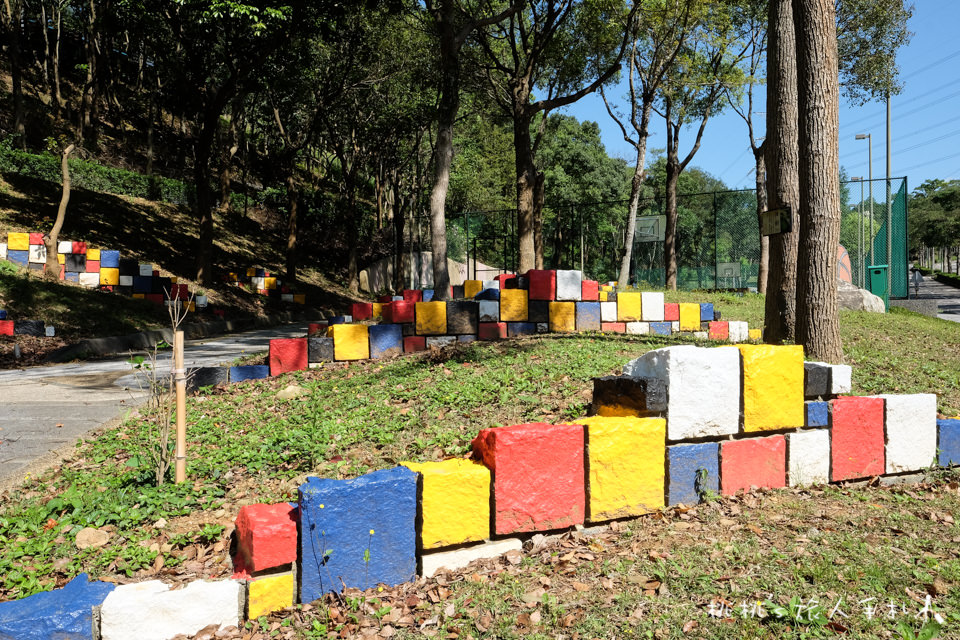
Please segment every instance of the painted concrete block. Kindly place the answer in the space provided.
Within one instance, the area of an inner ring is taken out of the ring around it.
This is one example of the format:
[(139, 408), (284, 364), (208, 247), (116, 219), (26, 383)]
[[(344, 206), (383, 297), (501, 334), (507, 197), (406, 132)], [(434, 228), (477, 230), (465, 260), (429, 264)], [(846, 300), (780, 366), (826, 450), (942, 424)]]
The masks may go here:
[(230, 367), (229, 380), (232, 383), (248, 380), (262, 379), (270, 376), (269, 366), (265, 365), (243, 365)]
[(454, 300), (446, 303), (446, 333), (460, 335), (477, 334), (478, 328), (479, 302), (471, 300)]
[(66, 256), (67, 255), (58, 253), (57, 256), (57, 261), (59, 265), (64, 266), (66, 261)]
[(938, 464), (943, 467), (955, 465), (960, 465), (960, 419), (945, 419), (937, 421), (938, 431), (938, 447), (939, 451)]
[(536, 323), (526, 322), (507, 322), (507, 331), (508, 337), (517, 337), (527, 335), (533, 335), (537, 333), (537, 327)]
[(907, 395), (880, 395), (885, 401), (885, 455), (886, 473), (896, 473), (922, 470), (935, 464), (937, 445), (937, 398), (935, 394), (909, 394)]
[(7, 235), (7, 246), (8, 252), (13, 251), (29, 251), (30, 244), (29, 233), (9, 232)]
[(500, 290), (501, 286), (500, 285), (500, 281), (496, 279), (490, 280), (484, 280), (482, 283), (482, 290), (493, 289)]
[(528, 300), (528, 312), (527, 321), (534, 323), (549, 323), (550, 319), (550, 301), (540, 300)]
[(842, 397), (833, 400), (832, 415), (831, 442), (832, 481), (837, 481), (869, 477), (875, 475), (882, 475), (885, 471), (884, 442), (884, 400), (880, 398), (850, 397)]
[(677, 322), (680, 320), (679, 303), (664, 303), (664, 321), (671, 322)]
[(100, 282), (100, 277), (98, 272), (89, 272), (85, 273), (80, 273), (78, 277), (79, 285), (90, 288), (95, 288), (99, 286)]
[(435, 551), (423, 554), (421, 558), (422, 569), (419, 574), (426, 578), (431, 578), (442, 569), (453, 571), (466, 567), (472, 562), (478, 560), (498, 557), (510, 551), (522, 549), (523, 545), (519, 538), (508, 538), (446, 551)]
[(452, 292), (451, 299), (458, 300), (464, 298), (464, 289), (463, 285), (452, 285)]
[[(152, 292), (153, 288), (153, 278), (150, 276), (133, 276), (133, 289), (135, 293), (147, 294)], [(68, 264), (67, 271), (70, 271)]]
[(528, 291), (517, 289), (508, 289), (506, 290), (501, 290), (499, 314), (499, 320), (506, 322), (526, 322), (528, 319)]
[(581, 300), (586, 301), (599, 302), (599, 285), (598, 281), (586, 280), (581, 281)]
[(852, 387), (852, 366), (843, 364), (831, 364), (831, 394), (835, 395), (850, 394)]
[(726, 341), (729, 337), (729, 326), (727, 321), (711, 321), (709, 324), (709, 328), (708, 339), (713, 340)]
[[(334, 342), (334, 354), (335, 360), (344, 361), (363, 360), (371, 357), (369, 335), (369, 329), (368, 325), (346, 324), (338, 324), (330, 327), (329, 332)], [(397, 325), (381, 325), (394, 327)]]
[(728, 340), (733, 343), (737, 343), (746, 342), (749, 338), (749, 327), (747, 322), (743, 321), (728, 321)]
[(374, 358), (384, 358), (393, 356), (397, 356), (403, 353), (403, 340), (402, 331), (400, 325), (392, 324), (385, 324), (381, 325), (372, 325), (368, 327), (369, 343), (369, 357)]
[(705, 341), (709, 339), (709, 333), (706, 331), (697, 331), (692, 333), (693, 337), (697, 340)]
[(682, 345), (653, 350), (628, 363), (624, 368), (624, 375), (656, 378), (664, 381), (668, 390), (668, 439), (673, 440), (724, 435), (737, 433), (740, 421), (740, 353), (734, 348), (707, 348), (690, 345)]
[(484, 300), (479, 302), (479, 323), (496, 323), (500, 321), (500, 304), (499, 300), (495, 301), (491, 300)]
[(90, 260), (88, 256), (86, 263), (86, 273), (98, 273), (100, 269), (99, 261)]
[(650, 333), (654, 335), (669, 336), (672, 334), (672, 323), (668, 322), (650, 322)]
[(229, 384), (229, 367), (214, 366), (212, 367), (196, 367), (188, 370), (187, 389), (188, 392), (195, 392), (204, 387), (213, 387)]
[(405, 301), (403, 296), (401, 295), (396, 295), (391, 297), (391, 302)]
[(6, 242), (2, 242), (1, 244), (0, 242), (0, 260), (6, 260), (7, 258), (8, 247)]
[(63, 240), (57, 242), (57, 249), (58, 253), (65, 254), (72, 253), (72, 241), (61, 241)]
[(179, 634), (193, 635), (205, 627), (215, 624), (221, 627), (241, 625), (244, 584), (237, 580), (209, 581), (194, 581), (179, 589), (171, 591), (169, 585), (157, 580), (118, 586), (108, 595), (102, 604), (100, 626), (102, 640), (167, 640)]
[(830, 434), (828, 430), (821, 430), (799, 432), (786, 434), (789, 466), (789, 486), (796, 486), (829, 483), (830, 468)]
[(537, 334), (543, 334), (550, 333), (550, 327), (549, 323), (541, 323), (537, 322), (539, 323), (535, 323), (536, 331)]
[(517, 288), (517, 278), (516, 274), (504, 273), (506, 274), (498, 274), (495, 278), (500, 284), (501, 291), (511, 288)]
[(616, 303), (617, 307), (617, 322), (633, 322), (642, 320), (642, 292), (623, 292), (618, 295)]
[(591, 415), (618, 417), (648, 417), (667, 411), (667, 389), (664, 379), (625, 376), (609, 376), (594, 378)]
[(0, 638), (14, 640), (72, 640), (93, 639), (93, 607), (99, 607), (115, 586), (106, 582), (90, 582), (87, 573), (82, 573), (58, 590), (37, 593), (25, 598), (0, 603)]
[[(393, 301), (384, 307), (384, 321), (387, 323), (394, 323), (398, 324), (415, 322), (415, 313), (416, 303), (405, 301)], [(443, 304), (441, 301), (433, 304)]]
[(667, 501), (668, 505), (684, 504), (691, 505), (701, 502), (705, 493), (710, 492), (720, 493), (719, 443), (676, 444), (667, 448), (668, 478), (667, 492), (668, 496)]
[(576, 302), (576, 331), (599, 331), (601, 327), (601, 311), (599, 302)]
[(421, 302), (423, 294), (421, 290), (415, 290), (405, 289), (402, 293), (402, 297), (404, 301), (410, 302), (414, 303)]
[(649, 513), (664, 506), (665, 454), (665, 441), (666, 421), (661, 418), (611, 417), (594, 416), (577, 420), (587, 428), (587, 476), (589, 480), (588, 519), (594, 522)]
[(44, 336), (47, 337), (55, 337), (56, 333), (56, 331), (55, 327), (48, 325), (44, 327), (45, 331)]
[(758, 342), (762, 341), (762, 329), (749, 329), (748, 336), (750, 341)]
[(327, 319), (328, 327), (328, 336), (330, 333), (329, 328), (335, 325), (344, 324), (349, 322), (348, 317), (349, 316), (342, 315), (338, 316), (332, 316)]
[(552, 270), (534, 270), (528, 271), (525, 275), (528, 281), (529, 297), (530, 300), (544, 300), (551, 301), (556, 299), (556, 271)]
[(43, 337), (45, 333), (45, 326), (43, 321), (35, 320), (18, 320), (14, 326), (14, 335), (21, 335), (37, 337)]
[(479, 280), (465, 280), (463, 284), (464, 290), (464, 298), (468, 299), (472, 299), (483, 290), (483, 282)]
[(609, 300), (607, 291), (600, 291), (598, 295), (599, 297), (599, 301), (604, 302), (610, 301)]
[(248, 594), (247, 619), (252, 620), (264, 615), (291, 607), (294, 603), (295, 586), (292, 571), (280, 574), (264, 576), (251, 580), (248, 587)]
[(548, 530), (568, 527), (584, 522), (585, 498), (584, 475), (584, 428), (580, 425), (523, 424), (482, 430), (473, 441), (474, 456), (480, 458), (493, 473), (493, 492), (495, 533), (499, 535), (513, 533)]
[(326, 335), (329, 324), (325, 322), (308, 323), (308, 331), (307, 333), (308, 337), (316, 335)]
[(254, 504), (241, 507), (236, 519), (235, 537), (237, 545), (236, 567), (251, 573), (277, 568), (296, 562), (297, 558), (297, 536), (298, 508), (287, 503), (277, 504)]
[(100, 253), (100, 257), (101, 269), (106, 268), (112, 268), (119, 269), (120, 263), (120, 252), (116, 250), (102, 250)]
[(87, 257), (88, 261), (100, 261), (101, 257), (101, 250), (98, 248), (87, 248)]
[(36, 264), (45, 264), (47, 256), (46, 247), (42, 245), (30, 245), (28, 253), (28, 262)]
[(713, 303), (700, 303), (700, 322), (711, 322), (715, 320), (714, 313), (714, 307)]
[(269, 341), (269, 364), (271, 377), (288, 372), (304, 370), (309, 367), (307, 338), (292, 338), (290, 339), (274, 339)]
[(419, 498), (420, 512), (418, 520), (420, 549), (433, 549), (484, 540), (490, 536), (490, 502), (491, 472), (483, 465), (466, 459), (449, 459), (444, 461), (419, 463), (403, 462), (402, 465), (421, 475), (421, 490)]
[(829, 422), (830, 406), (828, 402), (822, 401), (811, 401), (805, 403), (805, 413), (806, 417), (804, 426), (812, 428), (823, 427), (829, 427)]
[(40, 245), (44, 244), (44, 233), (40, 232), (29, 232), (29, 245)]
[(679, 303), (679, 311), (680, 317), (679, 319), (681, 331), (696, 331), (700, 330), (701, 317), (700, 310), (700, 305), (696, 303)]
[[(307, 337), (308, 351), (308, 363), (333, 362), (335, 359), (334, 339), (330, 337), (322, 337), (317, 335)], [(385, 326), (397, 326), (395, 325), (382, 325)]]
[(351, 307), (351, 314), (356, 321), (362, 321), (372, 319), (372, 303), (360, 302), (358, 303), (353, 303)]
[(432, 301), (430, 302), (420, 302), (416, 303), (415, 315), (416, 335), (443, 335), (447, 333), (447, 318), (446, 303), (442, 301)]
[(427, 302), (432, 301), (435, 296), (435, 289), (424, 289), (422, 293), (422, 300), (420, 301)]
[(626, 333), (626, 323), (620, 322), (602, 322), (601, 325), (601, 332), (618, 333)]
[(417, 352), (426, 350), (426, 338), (422, 336), (404, 336), (404, 353), (410, 353)]
[(426, 336), (426, 348), (429, 349), (433, 348), (438, 349), (450, 347), (456, 345), (458, 341), (458, 337), (454, 335), (455, 336)]
[[(154, 271), (152, 264), (144, 264), (140, 263), (138, 267), (140, 276), (152, 276)], [(74, 250), (74, 253), (81, 253), (75, 250)]]
[(101, 267), (99, 274), (99, 281), (100, 285), (106, 285), (119, 286), (120, 283), (119, 268), (105, 268)]
[(298, 488), (301, 522), (299, 573), (301, 602), (311, 602), (330, 592), (339, 592), (344, 586), (365, 589), (381, 584), (394, 585), (414, 579), (416, 571), (417, 474), (403, 466), (374, 472), (353, 480), (341, 480), (310, 478)]
[(11, 336), (15, 335), (14, 320), (0, 320), (0, 335), (6, 335)]
[(617, 302), (600, 302), (601, 312), (601, 322), (617, 322), (618, 307)]
[(133, 276), (123, 275), (118, 276), (118, 285), (122, 287), (131, 287), (132, 289), (133, 283)]
[(781, 488), (786, 486), (786, 442), (783, 435), (778, 435), (721, 442), (721, 490), (723, 494), (732, 495), (742, 489), (749, 490), (751, 486), (766, 488)]
[(474, 299), (478, 301), (499, 301), (500, 297), (500, 289), (490, 288), (488, 289), (484, 289), (482, 290), (474, 296)]
[(576, 303), (572, 302), (550, 302), (550, 330), (553, 332), (572, 332), (576, 331)]
[(664, 294), (661, 292), (641, 292), (641, 320), (648, 322), (660, 322), (664, 321)]
[(556, 270), (556, 300), (561, 301), (580, 301), (582, 292), (582, 272), (577, 270)]
[(7, 318), (7, 314), (6, 310), (2, 309), (0, 309), (0, 320), (6, 320)]
[(376, 302), (372, 304), (372, 319), (377, 320), (383, 320), (383, 303)]
[(458, 344), (466, 344), (477, 341), (477, 335), (471, 334), (466, 334), (464, 335), (460, 335), (456, 336)]
[(479, 322), (478, 337), (482, 340), (497, 340), (507, 338), (507, 323), (503, 322)]
[(628, 322), (626, 325), (626, 333), (633, 335), (646, 335), (650, 333), (650, 323), (646, 322)]
[(820, 363), (812, 362), (804, 362), (804, 395), (806, 399), (829, 398), (831, 387), (831, 370), (829, 366), (821, 366)]
[(22, 267), (27, 267), (29, 263), (29, 250), (8, 250), (6, 258), (9, 261)]
[(66, 281), (71, 282), (79, 283), (79, 273), (73, 272), (65, 272), (64, 276)]
[(743, 378), (743, 427), (745, 432), (754, 432), (799, 427), (804, 425), (804, 381), (803, 348), (799, 345), (738, 345), (738, 349), (742, 356)]

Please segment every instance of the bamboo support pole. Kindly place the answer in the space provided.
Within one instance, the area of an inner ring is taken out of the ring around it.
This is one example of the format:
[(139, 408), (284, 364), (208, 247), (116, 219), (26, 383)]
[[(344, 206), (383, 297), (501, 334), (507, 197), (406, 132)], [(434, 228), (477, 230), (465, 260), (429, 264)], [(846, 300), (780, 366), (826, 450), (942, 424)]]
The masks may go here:
[(184, 331), (176, 331), (174, 335), (174, 372), (176, 391), (176, 437), (175, 460), (175, 483), (179, 484), (185, 481), (186, 477), (186, 380), (184, 365)]

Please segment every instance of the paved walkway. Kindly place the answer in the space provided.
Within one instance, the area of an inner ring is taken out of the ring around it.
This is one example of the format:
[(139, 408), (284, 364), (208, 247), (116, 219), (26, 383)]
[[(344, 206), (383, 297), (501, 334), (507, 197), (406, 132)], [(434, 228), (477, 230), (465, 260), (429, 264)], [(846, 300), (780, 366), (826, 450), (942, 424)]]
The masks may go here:
[[(931, 277), (925, 277), (919, 289), (919, 299), (933, 299), (937, 301), (939, 311), (938, 316), (939, 318), (956, 322), (960, 322), (960, 289), (938, 282)], [(912, 283), (909, 290), (912, 297), (915, 292)]]
[[(56, 450), (72, 444), (92, 430), (122, 416), (145, 401), (146, 397), (132, 372), (129, 355), (98, 361), (0, 371), (0, 487), (7, 481), (18, 479), (35, 467), (41, 467), (57, 457)], [(231, 361), (243, 355), (266, 351), (269, 339), (306, 335), (307, 323), (302, 323), (247, 332), (216, 339), (188, 341), (185, 346), (186, 367), (211, 366)], [(170, 370), (172, 353), (168, 351), (159, 355), (159, 370)]]

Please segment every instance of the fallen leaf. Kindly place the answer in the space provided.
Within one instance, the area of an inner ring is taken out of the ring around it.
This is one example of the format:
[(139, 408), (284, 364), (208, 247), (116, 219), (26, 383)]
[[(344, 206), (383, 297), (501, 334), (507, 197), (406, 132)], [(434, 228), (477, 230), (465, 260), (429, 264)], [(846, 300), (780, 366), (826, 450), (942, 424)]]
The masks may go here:
[(573, 582), (573, 587), (576, 591), (581, 592), (586, 592), (591, 590), (591, 586), (588, 584), (580, 582)]

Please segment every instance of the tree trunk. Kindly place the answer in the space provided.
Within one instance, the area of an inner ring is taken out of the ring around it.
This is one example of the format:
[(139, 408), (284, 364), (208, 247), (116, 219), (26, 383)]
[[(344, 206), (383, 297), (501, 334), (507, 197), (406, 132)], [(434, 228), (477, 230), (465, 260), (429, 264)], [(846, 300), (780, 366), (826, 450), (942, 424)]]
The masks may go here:
[[(544, 269), (543, 225), (543, 210), (545, 195), (545, 174), (534, 167), (535, 174), (535, 178), (533, 200), (534, 209), (533, 213), (534, 227), (534, 239), (535, 261), (536, 269)], [(531, 165), (535, 166), (531, 153)]]
[(769, 7), (767, 94), (767, 134), (765, 145), (767, 149), (768, 207), (774, 209), (789, 206), (793, 221), (792, 232), (769, 236), (769, 264), (765, 310), (764, 342), (777, 343), (793, 340), (795, 334), (796, 310), (797, 245), (799, 224), (799, 203), (796, 50), (791, 0), (771, 0)]
[[(762, 226), (762, 213), (767, 207), (766, 176), (765, 150), (762, 146), (754, 150), (756, 173), (756, 188), (758, 227), (758, 234)], [(760, 234), (760, 255), (758, 269), (757, 287), (760, 294), (766, 294), (767, 284), (769, 264), (769, 237)]]
[(288, 199), (288, 214), (286, 260), (286, 270), (285, 279), (292, 283), (296, 283), (298, 272), (298, 223), (297, 218), (298, 210), (299, 192), (296, 178), (295, 159), (289, 162), (287, 171), (286, 184)]
[(63, 151), (61, 155), (62, 193), (55, 222), (45, 241), (47, 253), (46, 258), (46, 278), (59, 279), (60, 266), (57, 257), (59, 235), (64, 222), (71, 191), (71, 180), (69, 170), (68, 160), (75, 147), (71, 143)]
[(645, 161), (648, 125), (650, 117), (651, 106), (645, 101), (641, 118), (641, 124), (638, 132), (636, 164), (631, 184), (631, 192), (629, 206), (628, 221), (625, 239), (624, 255), (622, 260), (618, 283), (621, 288), (626, 287), (629, 282), (629, 274), (635, 237), (637, 213), (645, 175)]
[(213, 193), (211, 188), (209, 174), (210, 160), (213, 141), (213, 124), (205, 126), (201, 131), (196, 145), (193, 171), (196, 194), (197, 215), (199, 224), (197, 250), (195, 258), (196, 264), (196, 281), (203, 286), (211, 286), (213, 279), (212, 267), (213, 261), (213, 246), (214, 231), (213, 208)]
[(61, 112), (64, 106), (64, 102), (61, 91), (60, 70), (60, 46), (62, 30), (62, 11), (59, 3), (55, 2), (54, 9), (56, 16), (56, 35), (52, 62), (53, 72), (53, 86), (55, 106), (55, 112), (58, 118), (61, 116)]
[(837, 278), (837, 248), (839, 240), (841, 203), (837, 176), (839, 171), (838, 136), (839, 87), (835, 9), (833, 0), (794, 0), (799, 102), (800, 194), (800, 227), (797, 290), (796, 338), (803, 345), (808, 358), (835, 363), (841, 362), (843, 357), (839, 328)]
[(679, 163), (675, 157), (668, 157), (666, 164), (666, 185), (665, 204), (666, 224), (665, 229), (664, 252), (665, 284), (667, 289), (676, 291), (678, 284), (677, 249), (676, 241), (678, 217), (677, 200), (677, 187), (680, 171)]
[(21, 38), (22, 4), (21, 0), (8, 0), (5, 4), (6, 15), (4, 16), (7, 28), (7, 49), (10, 66), (14, 111), (13, 128), (14, 135), (18, 137), (18, 146), (26, 149), (25, 132), (25, 109), (23, 91), (23, 70), (21, 66)]
[(529, 117), (521, 107), (515, 110), (514, 122), (517, 204), (517, 227), (519, 251), (519, 261), (518, 272), (523, 273), (536, 268), (535, 228), (535, 199), (537, 172), (533, 159)]

